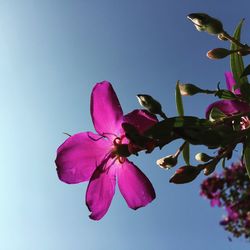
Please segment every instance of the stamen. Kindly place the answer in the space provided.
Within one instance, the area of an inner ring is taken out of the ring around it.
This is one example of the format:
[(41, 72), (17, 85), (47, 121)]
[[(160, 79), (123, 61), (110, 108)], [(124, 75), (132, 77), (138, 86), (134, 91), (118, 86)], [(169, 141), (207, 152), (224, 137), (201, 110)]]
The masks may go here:
[(118, 137), (116, 137), (113, 142), (114, 145), (116, 146), (121, 144), (121, 139)]
[(126, 158), (124, 157), (118, 156), (118, 159), (119, 163), (123, 164), (126, 160)]
[(101, 139), (106, 138), (104, 136), (100, 135), (99, 134), (100, 138), (94, 138), (89, 135), (89, 134), (88, 132), (88, 136), (91, 140), (95, 141), (99, 141)]
[(105, 137), (108, 137), (105, 135), (111, 135), (115, 137), (119, 137), (115, 134), (111, 133), (108, 133), (106, 132), (101, 134)]

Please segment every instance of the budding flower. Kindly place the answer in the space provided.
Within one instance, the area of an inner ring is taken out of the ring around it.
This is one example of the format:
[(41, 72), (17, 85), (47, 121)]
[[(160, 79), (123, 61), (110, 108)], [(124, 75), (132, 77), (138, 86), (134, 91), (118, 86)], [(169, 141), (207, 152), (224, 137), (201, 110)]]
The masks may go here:
[(182, 96), (190, 96), (194, 95), (198, 93), (203, 93), (204, 91), (195, 85), (193, 84), (179, 84), (179, 86), (180, 92)]
[(193, 13), (187, 16), (187, 18), (191, 20), (195, 26), (198, 31), (204, 31), (210, 34), (217, 35), (223, 32), (223, 27), (222, 23), (218, 20), (204, 13)]
[(156, 162), (158, 166), (162, 168), (167, 170), (173, 167), (177, 164), (177, 160), (178, 156), (172, 155), (168, 155), (170, 156), (167, 156), (157, 160)]
[(186, 183), (191, 182), (198, 176), (201, 170), (200, 168), (192, 166), (184, 166), (180, 168), (175, 172), (175, 174), (170, 178), (169, 182), (172, 183), (178, 184), (182, 184)]
[(207, 57), (210, 59), (221, 59), (226, 57), (231, 54), (231, 51), (227, 49), (223, 48), (216, 48), (207, 52)]
[(158, 114), (162, 116), (164, 118), (166, 118), (162, 110), (161, 104), (152, 97), (150, 95), (146, 95), (140, 94), (136, 96), (141, 106), (148, 110), (150, 113), (154, 114)]
[(195, 155), (195, 159), (200, 162), (207, 162), (212, 159), (214, 158), (204, 153), (198, 153)]

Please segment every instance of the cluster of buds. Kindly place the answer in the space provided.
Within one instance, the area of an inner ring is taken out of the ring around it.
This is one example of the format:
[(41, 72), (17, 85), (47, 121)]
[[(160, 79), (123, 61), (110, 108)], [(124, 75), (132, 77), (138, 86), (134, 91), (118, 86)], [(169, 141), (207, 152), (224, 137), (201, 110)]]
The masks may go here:
[(216, 48), (208, 51), (206, 56), (210, 59), (221, 59), (226, 57), (230, 55), (231, 54), (236, 53), (242, 56), (246, 56), (246, 55), (250, 54), (250, 48), (248, 45), (242, 44), (231, 36), (223, 29), (223, 25), (221, 21), (204, 13), (193, 13), (189, 15), (188, 14), (187, 18), (192, 21), (198, 31), (204, 31), (212, 35), (217, 35), (218, 39), (224, 41), (228, 41), (236, 44), (237, 45), (237, 49), (231, 49), (231, 50), (224, 48)]
[[(200, 153), (195, 156), (197, 156), (206, 155), (206, 161), (208, 162), (205, 162), (196, 166), (192, 166), (188, 165), (178, 168), (172, 177), (170, 178), (170, 182), (176, 184), (183, 184), (191, 182), (196, 179), (196, 178), (203, 170), (203, 174), (207, 176), (208, 175), (212, 174), (215, 170), (217, 165), (221, 158), (219, 157), (221, 156), (211, 157), (209, 156), (203, 153)], [(212, 160), (208, 160), (209, 157)], [(201, 157), (204, 158), (203, 156)]]
[[(156, 161), (157, 165), (164, 169), (169, 169), (175, 167), (178, 162), (178, 158), (180, 154), (184, 149), (186, 144), (189, 143), (195, 145), (204, 145), (212, 149), (217, 149), (217, 154), (213, 157), (203, 153), (199, 153), (194, 157), (200, 164), (195, 166), (188, 163), (184, 166), (178, 168), (174, 174), (170, 179), (170, 183), (181, 184), (192, 182), (202, 172), (207, 176), (214, 172), (219, 162), (223, 159), (230, 159), (232, 155), (232, 152), (236, 145), (244, 139), (249, 131), (249, 129), (240, 131), (235, 129), (233, 125), (228, 125), (234, 121), (234, 126), (236, 122), (240, 123), (241, 116), (237, 115), (228, 117), (225, 114), (216, 112), (211, 112), (209, 120), (186, 116), (169, 118), (162, 114), (161, 104), (152, 97), (148, 95), (138, 95), (139, 103), (150, 112), (154, 114), (158, 114), (165, 118), (147, 131), (145, 131), (143, 135), (138, 134), (130, 124), (123, 124), (123, 127), (126, 132), (126, 135), (134, 145), (138, 146), (140, 150), (147, 149), (147, 152), (151, 152), (153, 148), (157, 147), (161, 148), (167, 144), (177, 139), (181, 138), (185, 141), (178, 150), (174, 154), (166, 156)], [(213, 93), (218, 96), (223, 97), (230, 91), (224, 90), (218, 90), (214, 91), (201, 89), (192, 84), (179, 84), (180, 93), (184, 96), (184, 92), (190, 95), (197, 93)], [(136, 155), (137, 149), (134, 152)], [(153, 147), (150, 149), (150, 145)]]
[(244, 236), (246, 238), (250, 239), (250, 185), (249, 178), (246, 172), (245, 166), (241, 162), (237, 162), (232, 164), (229, 168), (225, 168), (221, 174), (215, 174), (202, 182), (201, 186), (201, 190), (200, 195), (210, 200), (211, 206), (215, 206), (224, 207), (227, 213), (224, 217), (220, 222), (220, 225), (224, 227), (225, 230), (231, 233), (236, 237)]

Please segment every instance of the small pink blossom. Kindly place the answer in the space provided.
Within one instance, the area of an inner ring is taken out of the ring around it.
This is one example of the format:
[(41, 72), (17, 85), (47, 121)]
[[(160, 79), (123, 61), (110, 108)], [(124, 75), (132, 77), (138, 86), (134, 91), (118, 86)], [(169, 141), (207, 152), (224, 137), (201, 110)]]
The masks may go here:
[(91, 115), (95, 129), (98, 134), (90, 132), (84, 132), (76, 134), (70, 137), (58, 148), (56, 162), (59, 179), (64, 182), (71, 184), (89, 181), (86, 193), (86, 204), (91, 212), (90, 218), (94, 220), (99, 220), (106, 214), (108, 210), (115, 192), (116, 180), (118, 178), (118, 185), (122, 195), (130, 208), (135, 209), (145, 206), (155, 198), (155, 191), (150, 181), (143, 173), (140, 169), (126, 158), (131, 154), (129, 147), (130, 143), (126, 136), (121, 124), (128, 123), (132, 125), (141, 133), (154, 125), (157, 121), (156, 117), (143, 110), (136, 110), (124, 116), (118, 99), (110, 83), (106, 81), (96, 84), (92, 91), (91, 100)]
[(250, 121), (248, 117), (246, 116), (242, 117), (241, 118), (241, 123), (240, 121), (241, 128), (242, 130), (246, 129), (250, 127)]

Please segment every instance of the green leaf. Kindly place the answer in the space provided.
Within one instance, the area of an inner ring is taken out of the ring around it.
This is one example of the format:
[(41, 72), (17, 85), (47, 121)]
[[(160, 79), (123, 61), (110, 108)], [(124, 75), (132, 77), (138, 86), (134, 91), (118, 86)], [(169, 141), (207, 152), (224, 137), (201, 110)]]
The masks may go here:
[(246, 76), (250, 74), (250, 63), (244, 70), (242, 74), (241, 73), (241, 77), (242, 77)]
[(186, 164), (189, 165), (190, 165), (190, 147), (189, 143), (186, 143), (183, 149), (182, 154), (183, 154), (183, 158)]
[(180, 116), (183, 116), (184, 114), (184, 110), (183, 106), (182, 97), (180, 91), (179, 85), (179, 81), (177, 81), (176, 86), (175, 96), (176, 100), (176, 105), (177, 111)]
[(250, 179), (250, 138), (248, 137), (247, 136), (247, 140), (244, 146), (244, 163), (249, 177)]
[[(243, 61), (242, 56), (236, 53), (232, 53), (230, 56), (231, 72), (232, 70), (233, 74), (235, 80), (237, 84), (240, 84), (236, 87), (238, 87), (243, 83), (248, 83), (248, 80), (246, 76), (241, 78), (241, 76), (244, 70), (244, 65)], [(236, 28), (233, 36), (236, 40), (240, 41), (241, 30), (244, 20), (245, 19), (242, 19)], [(230, 50), (236, 50), (240, 48), (236, 45), (237, 44), (232, 43), (231, 44)]]
[[(184, 116), (184, 109), (182, 100), (182, 96), (180, 92), (179, 83), (179, 81), (177, 81), (176, 88), (175, 96), (176, 98), (176, 103), (177, 111), (180, 116)], [(182, 151), (183, 158), (186, 164), (189, 165), (190, 165), (190, 147), (189, 143), (186, 143)]]

